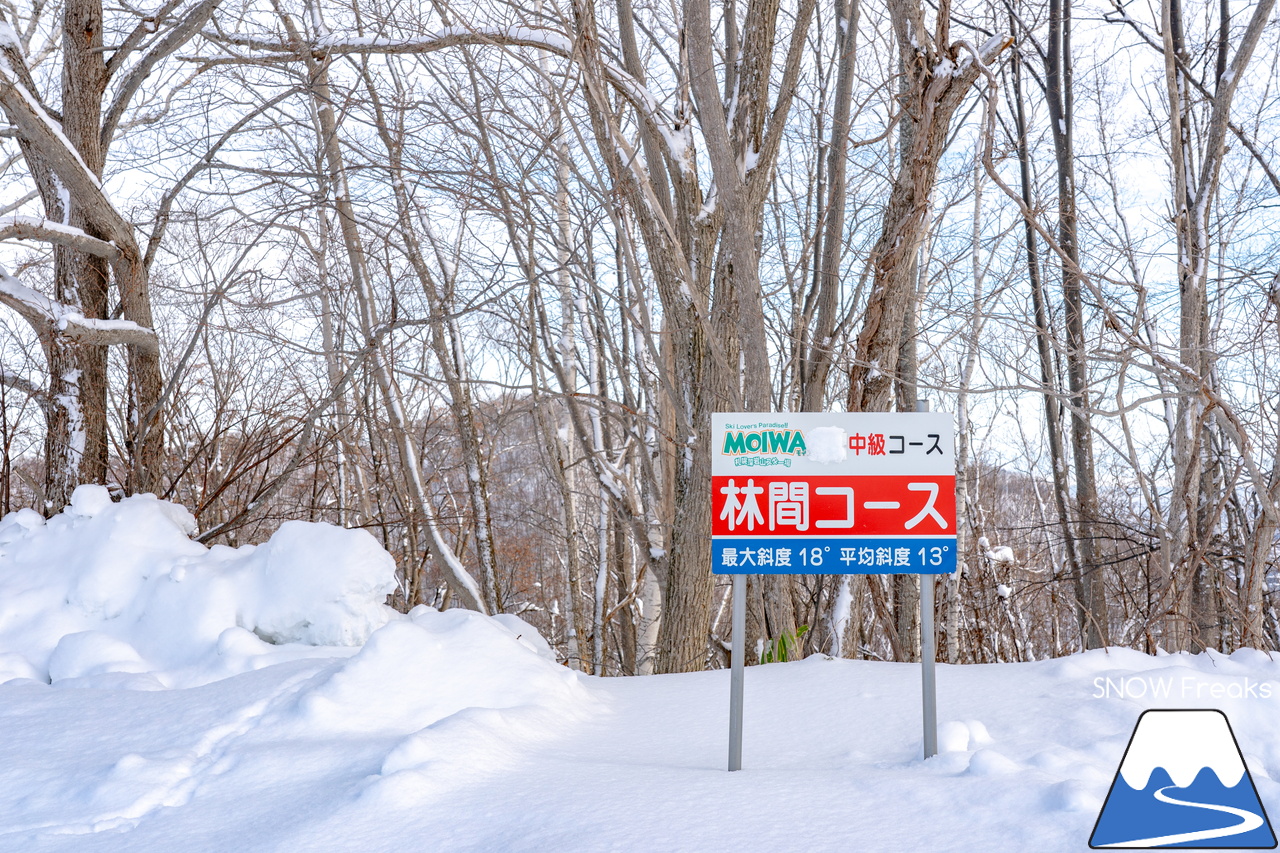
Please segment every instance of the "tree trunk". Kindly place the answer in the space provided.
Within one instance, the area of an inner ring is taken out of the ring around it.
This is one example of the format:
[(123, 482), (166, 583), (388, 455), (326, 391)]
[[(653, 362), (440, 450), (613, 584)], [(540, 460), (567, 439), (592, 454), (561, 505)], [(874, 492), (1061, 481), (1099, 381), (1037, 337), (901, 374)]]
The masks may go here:
[(1066, 356), (1068, 371), (1071, 442), (1076, 491), (1077, 530), (1076, 541), (1080, 572), (1082, 629), (1086, 648), (1102, 648), (1108, 643), (1108, 617), (1104, 577), (1096, 556), (1098, 504), (1090, 415), (1087, 344), (1077, 231), (1077, 212), (1073, 140), (1073, 78), (1071, 48), (1071, 0), (1050, 0), (1049, 43), (1046, 59), (1046, 93), (1054, 145), (1058, 187), (1059, 241), (1062, 253), (1062, 281), (1067, 337)]
[[(1086, 601), (1076, 536), (1070, 513), (1069, 478), (1062, 439), (1061, 408), (1053, 354), (1055, 337), (1049, 323), (1046, 297), (1040, 274), (1039, 258), (1034, 224), (1028, 219), (1023, 221), (1028, 274), (1035, 321), (1037, 352), (1039, 357), (1041, 392), (1045, 410), (1055, 508), (1063, 538), (1068, 574), (1072, 584), (1077, 627), (1084, 647), (1084, 627), (1088, 621), (1085, 608)], [(1036, 209), (1031, 186), (1031, 169), (1023, 97), (1020, 53), (1014, 52), (1013, 62), (1021, 198), (1028, 211)]]
[[(75, 241), (53, 239), (54, 299), (91, 321), (108, 319), (109, 286), (114, 273), (124, 319), (137, 325), (125, 330), (107, 330), (98, 325), (75, 342), (63, 327), (38, 330), (47, 355), (51, 375), (45, 440), (44, 509), (48, 514), (62, 509), (77, 483), (107, 481), (110, 460), (107, 425), (107, 346), (116, 342), (129, 345), (125, 435), (128, 471), (125, 487), (131, 491), (158, 491), (163, 471), (164, 436), (158, 342), (151, 331), (148, 275), (131, 225), (110, 202), (101, 187), (106, 150), (116, 123), (144, 74), (139, 71), (122, 89), (104, 123), (104, 100), (113, 65), (127, 57), (135, 45), (115, 47), (110, 64), (103, 43), (103, 10), (100, 0), (67, 0), (63, 8), (61, 43), (63, 62), (60, 118), (54, 118), (43, 105), (20, 50), (10, 43), (0, 47), (6, 58), (0, 95), (12, 123), (20, 128), (19, 142), (42, 200), (47, 220), (76, 229)], [(153, 50), (147, 69), (196, 32), (197, 26), (189, 31), (180, 28)]]
[(991, 38), (976, 51), (978, 59), (962, 49), (963, 41), (947, 46), (946, 14), (940, 13), (938, 39), (931, 39), (923, 23), (922, 8), (911, 0), (893, 0), (890, 5), (899, 52), (903, 58), (905, 85), (902, 108), (913, 124), (909, 148), (903, 151), (903, 163), (893, 183), (882, 222), (881, 233), (872, 251), (873, 283), (857, 344), (855, 360), (850, 370), (847, 409), (853, 412), (887, 411), (891, 402), (906, 313), (915, 299), (914, 259), (927, 231), (931, 198), (940, 159), (946, 148), (951, 119), (985, 64), (1008, 45), (1009, 39)]
[[(372, 372), (383, 401), (390, 431), (401, 461), (401, 470), (411, 506), (428, 529), (427, 550), (440, 566), (453, 593), (465, 607), (485, 612), (486, 605), (480, 588), (441, 534), (424, 484), (416, 450), (409, 433), (400, 390), (388, 364), (386, 355), (374, 330), (378, 325), (370, 280), (354, 207), (351, 201), (326, 69), (322, 62), (308, 55), (307, 60), (313, 103), (316, 140), (323, 152), (327, 171), (325, 189), (335, 208), (346, 253), (363, 336), (374, 345)], [(297, 39), (296, 25), (286, 15), (283, 19), (293, 38)]]
[(1217, 196), (1232, 101), (1275, 5), (1275, 0), (1260, 0), (1229, 64), (1225, 57), (1226, 43), (1219, 43), (1218, 66), (1227, 70), (1216, 79), (1200, 146), (1195, 146), (1191, 131), (1199, 123), (1192, 114), (1191, 85), (1185, 70), (1190, 64), (1180, 0), (1163, 0), (1161, 7), (1166, 89), (1170, 111), (1169, 137), (1173, 183), (1173, 203), (1178, 242), (1178, 270), (1180, 294), (1179, 399), (1173, 434), (1174, 476), (1169, 525), (1174, 548), (1169, 580), (1174, 601), (1166, 631), (1174, 648), (1193, 649), (1204, 647), (1196, 637), (1197, 601), (1208, 600), (1196, 591), (1196, 578), (1217, 524), (1217, 486), (1209, 431), (1213, 424), (1205, 389), (1215, 386), (1208, 292), (1208, 268), (1210, 257), (1209, 217)]
[(836, 344), (834, 339), (841, 287), (840, 277), (845, 237), (844, 230), (847, 199), (847, 169), (851, 105), (857, 52), (856, 48), (861, 0), (837, 0), (835, 21), (838, 62), (837, 81), (826, 168), (827, 182), (817, 267), (815, 277), (817, 305), (813, 327), (808, 331), (809, 349), (803, 356), (800, 372), (801, 411), (823, 412), (828, 378)]
[[(51, 418), (46, 436), (46, 511), (57, 512), (69, 501), (71, 491), (78, 483), (104, 483), (108, 472), (106, 346), (67, 343), (54, 345), (50, 367), (58, 389), (52, 396)], [(100, 179), (105, 159), (100, 140), (102, 103), (108, 81), (103, 49), (103, 13), (100, 0), (68, 0), (64, 9), (63, 27), (64, 69), (62, 77), (62, 131), (90, 171)], [(58, 300), (77, 307), (88, 318), (107, 317), (109, 270), (106, 260), (63, 246), (55, 246), (55, 295)], [(95, 229), (76, 200), (70, 198), (70, 209), (62, 211), (66, 223), (102, 239), (105, 235)], [(61, 208), (61, 200), (45, 199), (46, 210)]]

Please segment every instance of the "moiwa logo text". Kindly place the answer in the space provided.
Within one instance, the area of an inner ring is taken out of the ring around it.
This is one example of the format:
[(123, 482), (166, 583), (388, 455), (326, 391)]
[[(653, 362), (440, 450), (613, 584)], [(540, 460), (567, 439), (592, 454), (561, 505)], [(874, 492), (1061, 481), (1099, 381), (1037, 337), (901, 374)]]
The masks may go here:
[(734, 456), (749, 454), (780, 454), (802, 456), (807, 453), (807, 448), (802, 430), (786, 428), (778, 429), (761, 428), (752, 430), (732, 429), (726, 430), (722, 448), (722, 454)]

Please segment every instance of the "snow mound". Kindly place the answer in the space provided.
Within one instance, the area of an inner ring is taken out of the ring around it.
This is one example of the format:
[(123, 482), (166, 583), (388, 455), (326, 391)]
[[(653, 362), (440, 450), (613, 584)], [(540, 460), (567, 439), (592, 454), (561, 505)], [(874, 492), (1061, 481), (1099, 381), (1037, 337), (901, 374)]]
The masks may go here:
[(313, 523), (287, 522), (262, 546), (207, 547), (191, 539), (197, 522), (185, 508), (144, 494), (113, 503), (105, 487), (86, 485), (75, 489), (69, 508), (47, 521), (28, 509), (0, 518), (0, 683), (12, 678), (81, 679), (116, 673), (154, 673), (167, 685), (204, 682), (252, 667), (249, 658), (270, 652), (275, 644), (356, 646), (396, 615), (383, 601), (395, 585), (394, 562), (369, 533)]
[(1019, 768), (1017, 764), (1002, 754), (991, 749), (980, 749), (974, 753), (970, 760), (967, 771), (970, 775), (987, 776), (1009, 775), (1018, 772)]
[(0, 684), (19, 679), (42, 680), (44, 675), (38, 670), (23, 656), (18, 653), (0, 653)]
[(48, 668), (51, 681), (98, 675), (111, 672), (124, 673), (143, 673), (147, 671), (147, 666), (134, 647), (127, 642), (98, 631), (85, 631), (62, 636), (49, 660)]
[(460, 609), (441, 611), (420, 605), (405, 619), (392, 622), (376, 630), (357, 654), (343, 663), (324, 682), (302, 696), (296, 710), (306, 728), (323, 732), (405, 734), (428, 728), (465, 711), (474, 716), (481, 709), (501, 710), (540, 707), (571, 715), (591, 696), (576, 673), (545, 658), (533, 644), (525, 645), (526, 637), (542, 638), (524, 622), (525, 631), (508, 627), (511, 622)]
[(1047, 791), (1045, 798), (1045, 806), (1052, 811), (1074, 812), (1095, 815), (1103, 803), (1101, 799), (1078, 781), (1073, 779), (1069, 779), (1052, 785)]
[(938, 747), (941, 753), (965, 752), (969, 749), (970, 733), (963, 723), (955, 721), (948, 721), (940, 724), (937, 731)]
[(938, 727), (938, 745), (941, 752), (965, 752), (987, 746), (994, 742), (984, 724), (979, 720), (949, 721), (941, 723)]
[(384, 604), (386, 595), (395, 588), (395, 562), (369, 533), (322, 524), (292, 521), (284, 523), (270, 539), (246, 557), (240, 575), (237, 625), (248, 628), (271, 643), (298, 642), (314, 645), (361, 645), (374, 630), (387, 622), (392, 611)]

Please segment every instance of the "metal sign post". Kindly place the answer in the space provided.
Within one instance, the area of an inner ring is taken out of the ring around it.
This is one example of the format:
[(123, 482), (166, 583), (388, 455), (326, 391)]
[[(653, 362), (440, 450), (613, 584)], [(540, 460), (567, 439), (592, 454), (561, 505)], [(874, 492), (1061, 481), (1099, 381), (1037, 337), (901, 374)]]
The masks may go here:
[[(935, 594), (934, 576), (920, 574), (920, 617), (923, 741), (923, 755), (926, 760), (937, 755), (936, 665)], [(929, 412), (929, 400), (917, 400), (916, 412)]]
[(934, 608), (933, 575), (951, 573), (955, 566), (955, 478), (952, 421), (946, 413), (739, 413), (712, 416), (712, 571), (733, 576), (728, 770), (742, 768), (745, 661), (745, 575), (750, 574), (843, 574), (912, 573), (921, 575), (921, 652), (925, 758), (937, 753)]
[(937, 755), (936, 670), (936, 637), (934, 624), (935, 596), (934, 575), (920, 575), (921, 588), (920, 595), (921, 667), (923, 736), (923, 753), (925, 760)]
[(745, 598), (746, 576), (739, 574), (732, 577), (732, 616), (731, 625), (732, 635), (730, 689), (730, 718), (728, 771), (740, 770), (742, 765), (742, 746), (745, 661)]

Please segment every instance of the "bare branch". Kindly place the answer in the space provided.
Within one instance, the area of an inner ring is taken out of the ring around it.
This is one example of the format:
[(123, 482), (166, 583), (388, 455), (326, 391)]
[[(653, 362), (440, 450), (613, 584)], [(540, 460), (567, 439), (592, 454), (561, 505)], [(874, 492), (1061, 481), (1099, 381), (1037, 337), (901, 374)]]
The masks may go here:
[(178, 195), (201, 173), (212, 166), (214, 157), (226, 142), (242, 131), (245, 126), (256, 117), (266, 112), (287, 98), (297, 93), (298, 88), (291, 88), (268, 100), (238, 120), (222, 134), (214, 144), (210, 146), (203, 157), (195, 164), (166, 192), (159, 205), (154, 219), (155, 224), (148, 242), (143, 262), (144, 268), (150, 269), (169, 222), (172, 206)]
[[(32, 76), (20, 41), (14, 31), (14, 38), (0, 39), (0, 58), (7, 61), (8, 69), (19, 83), (24, 86), (35, 101), (45, 112), (53, 116), (60, 122), (62, 116), (46, 105), (40, 97)], [(16, 135), (16, 133), (6, 133), (16, 129), (9, 128), (0, 131), (0, 136)], [(1, 15), (0, 23), (6, 23)]]
[(146, 15), (141, 18), (135, 27), (114, 50), (106, 68), (108, 77), (113, 77), (127, 58), (146, 40), (147, 36), (157, 32), (157, 22), (169, 16), (175, 8), (181, 4), (182, 0), (169, 0), (166, 4), (154, 12)]
[(196, 6), (156, 45), (142, 57), (126, 78), (105, 115), (101, 132), (101, 143), (104, 149), (108, 147), (123, 114), (138, 89), (159, 62), (174, 53), (200, 32), (221, 0), (204, 0)]
[[(300, 40), (280, 41), (204, 33), (209, 39), (275, 55), (277, 60), (294, 61), (307, 54), (319, 60), (330, 55), (390, 55), (407, 54), (422, 55), (453, 47), (478, 46), (527, 47), (545, 51), (566, 60), (575, 60), (576, 46), (567, 35), (552, 30), (522, 27), (498, 28), (477, 28), (457, 26), (442, 29), (435, 33), (413, 38), (386, 38), (374, 37), (345, 40), (335, 35), (309, 42)], [(645, 85), (621, 67), (604, 60), (601, 64), (608, 83), (636, 109), (642, 118), (655, 124), (667, 154), (678, 160), (681, 152), (675, 150), (670, 141), (674, 124), (672, 117), (663, 109), (658, 99)]]

